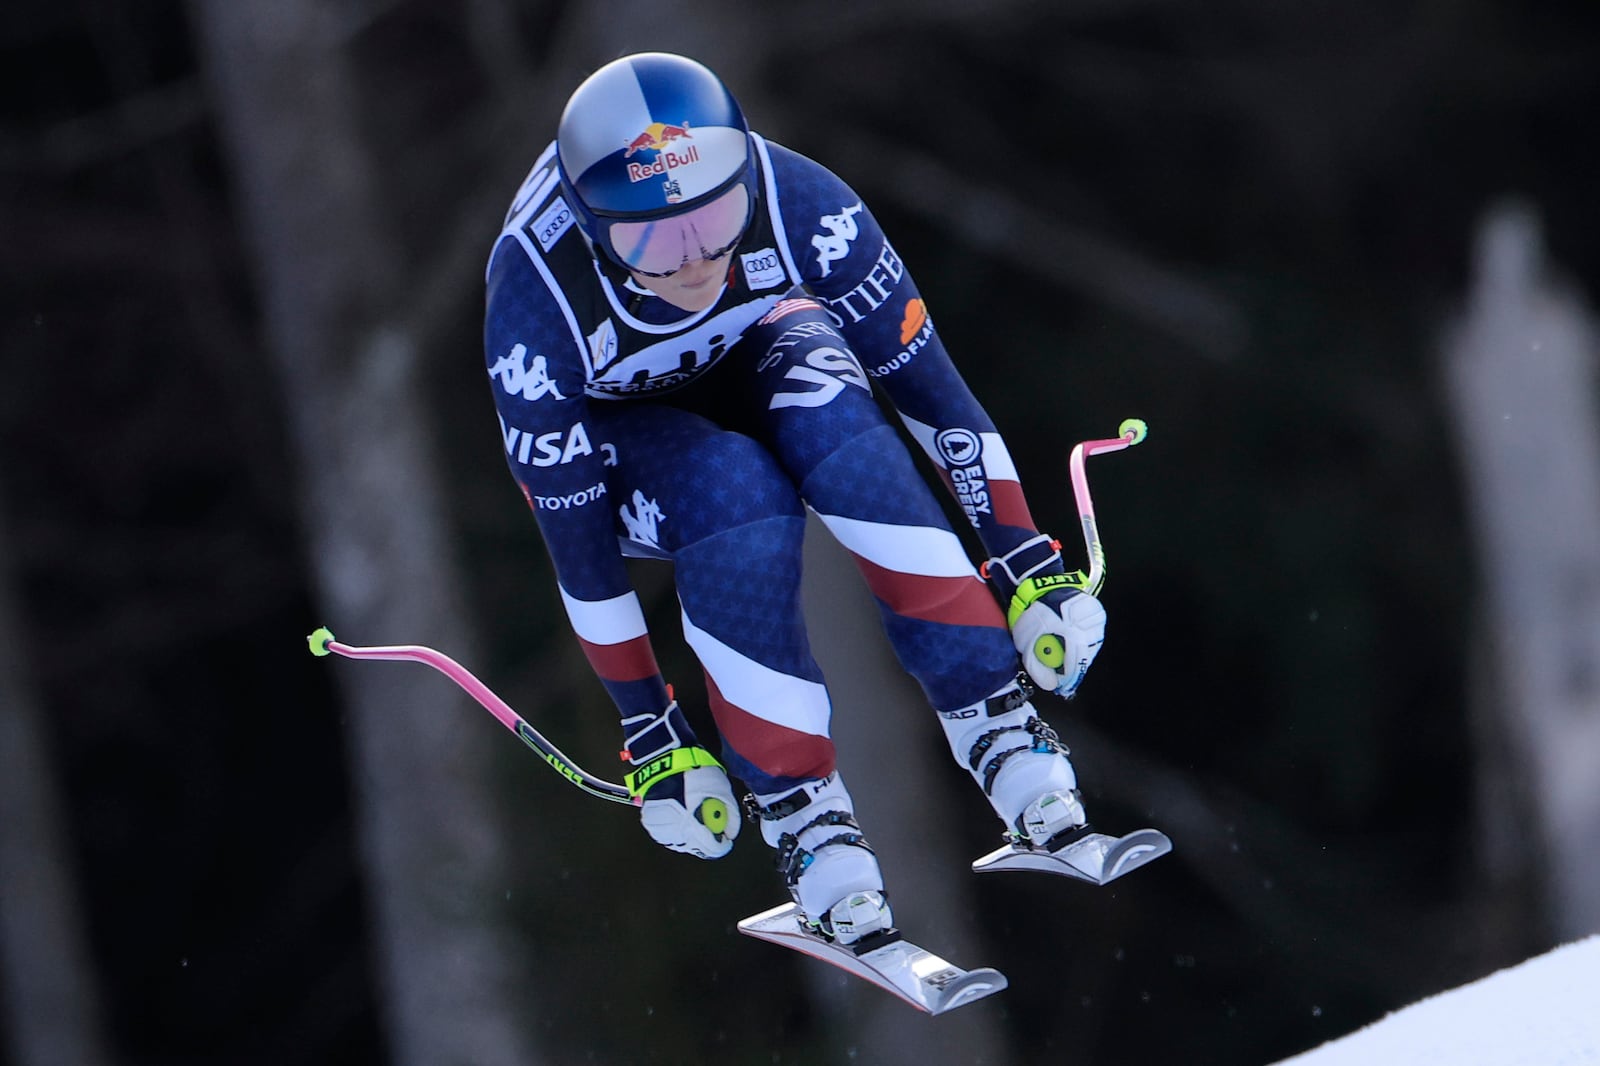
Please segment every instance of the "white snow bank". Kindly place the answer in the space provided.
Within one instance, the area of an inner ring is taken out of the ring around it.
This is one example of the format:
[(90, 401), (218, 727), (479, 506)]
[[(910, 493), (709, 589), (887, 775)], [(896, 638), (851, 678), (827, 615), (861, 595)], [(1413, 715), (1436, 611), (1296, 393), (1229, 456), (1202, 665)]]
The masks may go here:
[(1452, 1066), (1600, 1066), (1600, 936), (1591, 936), (1464, 986), (1412, 1004), (1360, 1030), (1283, 1061), (1279, 1066), (1382, 1066), (1386, 1064), (1448, 1064)]

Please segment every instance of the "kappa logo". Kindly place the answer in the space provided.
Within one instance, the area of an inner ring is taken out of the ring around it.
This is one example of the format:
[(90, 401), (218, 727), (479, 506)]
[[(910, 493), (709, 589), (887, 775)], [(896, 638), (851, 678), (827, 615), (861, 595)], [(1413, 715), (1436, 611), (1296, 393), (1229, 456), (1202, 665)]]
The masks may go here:
[(528, 349), (518, 342), (487, 371), (490, 377), (498, 379), (503, 389), (510, 395), (521, 395), (523, 399), (532, 402), (547, 396), (563, 401), (565, 397), (548, 375), (546, 356), (535, 356), (525, 364)]
[(646, 498), (642, 491), (636, 489), (632, 495), (632, 511), (626, 503), (619, 508), (619, 515), (632, 541), (660, 550), (658, 524), (666, 518), (655, 500)]
[(858, 201), (855, 205), (843, 207), (839, 214), (821, 216), (819, 223), (827, 232), (813, 236), (811, 243), (818, 253), (818, 259), (822, 277), (827, 277), (831, 272), (832, 264), (846, 257), (849, 253), (851, 245), (861, 233), (854, 217), (863, 210), (863, 204)]

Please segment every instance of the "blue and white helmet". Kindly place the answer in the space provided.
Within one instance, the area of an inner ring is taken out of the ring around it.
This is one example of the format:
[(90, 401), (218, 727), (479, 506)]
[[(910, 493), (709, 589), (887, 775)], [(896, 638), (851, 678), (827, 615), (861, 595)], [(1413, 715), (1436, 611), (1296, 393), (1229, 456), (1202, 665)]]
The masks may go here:
[(556, 145), (563, 189), (581, 230), (595, 247), (620, 264), (631, 267), (612, 241), (612, 224), (620, 222), (647, 222), (674, 217), (711, 203), (736, 186), (744, 187), (743, 201), (751, 211), (757, 197), (755, 161), (744, 114), (721, 80), (703, 65), (682, 56), (665, 53), (640, 53), (618, 59), (593, 72), (571, 96), (560, 121)]

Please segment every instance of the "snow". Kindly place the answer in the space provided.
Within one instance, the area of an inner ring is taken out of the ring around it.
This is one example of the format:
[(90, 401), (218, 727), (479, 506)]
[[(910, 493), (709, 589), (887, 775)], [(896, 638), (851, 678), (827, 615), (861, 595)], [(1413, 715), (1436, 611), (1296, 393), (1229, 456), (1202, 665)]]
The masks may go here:
[(1278, 1066), (1361, 1066), (1432, 1063), (1477, 1066), (1600, 1066), (1600, 938), (1598, 934), (1562, 947), (1469, 984), (1410, 1005), (1362, 1029), (1287, 1060)]

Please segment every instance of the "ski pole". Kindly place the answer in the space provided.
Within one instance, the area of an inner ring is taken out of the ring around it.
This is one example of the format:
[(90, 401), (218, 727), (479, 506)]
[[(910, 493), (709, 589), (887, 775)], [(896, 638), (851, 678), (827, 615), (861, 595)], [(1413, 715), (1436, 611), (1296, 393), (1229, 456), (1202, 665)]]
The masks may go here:
[(588, 793), (614, 802), (636, 804), (625, 787), (596, 777), (587, 772), (523, 719), (507, 704), (472, 673), (451, 658), (432, 648), (414, 645), (361, 647), (339, 643), (327, 627), (320, 627), (307, 637), (311, 653), (320, 657), (333, 653), (352, 659), (395, 660), (421, 662), (443, 673), (471, 695), (499, 721), (538, 754), (570, 783)]
[[(1088, 456), (1125, 449), (1143, 441), (1149, 429), (1142, 419), (1130, 418), (1120, 423), (1118, 437), (1081, 442), (1074, 446), (1069, 457), (1069, 470), (1089, 562), (1089, 572), (1079, 570), (1068, 575), (1071, 586), (1095, 596), (1103, 585), (1106, 571), (1105, 553), (1100, 540), (1084, 462)], [(1039, 660), (1059, 670), (1065, 661), (1065, 646), (1060, 636), (1046, 632), (1036, 639), (1033, 650)]]
[(1147, 423), (1137, 418), (1128, 418), (1119, 425), (1118, 437), (1080, 442), (1072, 448), (1069, 459), (1069, 470), (1090, 567), (1087, 575), (1080, 571), (1075, 584), (1083, 591), (1096, 596), (1103, 584), (1106, 572), (1105, 552), (1099, 537), (1093, 504), (1088, 485), (1085, 463), (1088, 456), (1122, 450), (1142, 442), (1148, 433)]

